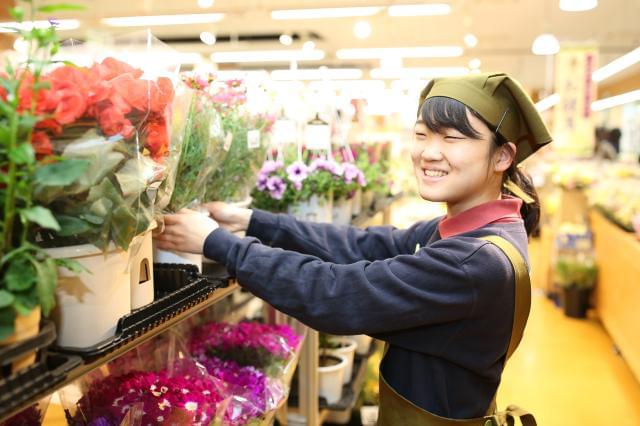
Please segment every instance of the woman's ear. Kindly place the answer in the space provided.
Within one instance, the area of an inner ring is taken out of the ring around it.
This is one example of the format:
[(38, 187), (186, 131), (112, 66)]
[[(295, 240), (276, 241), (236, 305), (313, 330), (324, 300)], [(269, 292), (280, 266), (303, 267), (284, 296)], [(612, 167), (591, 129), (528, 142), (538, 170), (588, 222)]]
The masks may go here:
[(495, 172), (504, 172), (509, 169), (515, 160), (516, 156), (517, 149), (515, 144), (511, 142), (507, 142), (499, 148), (496, 153), (496, 157), (494, 167)]

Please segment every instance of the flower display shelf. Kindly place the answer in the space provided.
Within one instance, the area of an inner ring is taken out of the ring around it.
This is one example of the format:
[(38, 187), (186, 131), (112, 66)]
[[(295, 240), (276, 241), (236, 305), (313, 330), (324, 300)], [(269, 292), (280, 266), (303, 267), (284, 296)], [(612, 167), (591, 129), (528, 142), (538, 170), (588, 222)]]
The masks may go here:
[(54, 342), (56, 338), (55, 324), (50, 321), (45, 321), (39, 333), (31, 338), (6, 346), (0, 347), (0, 381), (8, 378), (11, 374), (11, 363), (28, 353), (33, 352), (38, 352), (46, 348)]
[[(42, 396), (47, 395), (64, 383), (70, 371), (80, 366), (82, 362), (81, 357), (43, 352), (38, 362), (12, 376), (0, 380), (0, 423), (39, 400)], [(55, 339), (55, 329), (53, 329), (53, 336)]]

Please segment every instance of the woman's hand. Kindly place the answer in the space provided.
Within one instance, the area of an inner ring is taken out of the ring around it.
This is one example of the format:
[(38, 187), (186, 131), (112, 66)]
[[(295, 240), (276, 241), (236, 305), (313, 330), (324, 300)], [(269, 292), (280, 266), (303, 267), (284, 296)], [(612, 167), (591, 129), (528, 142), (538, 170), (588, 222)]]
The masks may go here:
[(188, 252), (198, 254), (202, 254), (204, 243), (209, 234), (219, 227), (217, 222), (204, 213), (200, 213), (189, 209), (184, 209), (175, 214), (164, 216), (164, 229), (160, 232), (153, 233), (155, 238), (157, 247), (164, 250), (168, 250)]
[(231, 232), (246, 231), (249, 225), (252, 213), (251, 209), (244, 208), (235, 206), (221, 202), (211, 202), (203, 205), (209, 212), (211, 217), (218, 222), (221, 227)]

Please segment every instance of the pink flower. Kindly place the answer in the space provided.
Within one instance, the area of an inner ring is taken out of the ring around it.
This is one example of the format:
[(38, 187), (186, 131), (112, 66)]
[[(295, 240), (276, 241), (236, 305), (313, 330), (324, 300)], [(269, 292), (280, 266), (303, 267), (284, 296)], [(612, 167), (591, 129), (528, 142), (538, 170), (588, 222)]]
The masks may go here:
[(288, 166), (286, 170), (288, 175), (287, 177), (289, 181), (296, 183), (300, 183), (304, 181), (308, 176), (309, 172), (309, 168), (301, 161), (297, 161)]

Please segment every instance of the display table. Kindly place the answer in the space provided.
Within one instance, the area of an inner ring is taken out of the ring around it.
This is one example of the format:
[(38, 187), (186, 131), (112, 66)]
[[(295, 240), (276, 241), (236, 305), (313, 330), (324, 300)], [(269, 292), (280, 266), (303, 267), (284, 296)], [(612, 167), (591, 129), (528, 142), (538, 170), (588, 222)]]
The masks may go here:
[(601, 212), (591, 209), (590, 214), (591, 225), (594, 235), (597, 260), (599, 271), (598, 280), (596, 288), (596, 306), (599, 317), (636, 377), (640, 382), (640, 311), (638, 305), (640, 298), (640, 243), (633, 233), (627, 232), (607, 219)]

